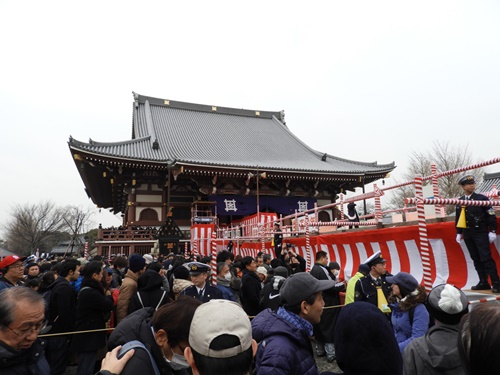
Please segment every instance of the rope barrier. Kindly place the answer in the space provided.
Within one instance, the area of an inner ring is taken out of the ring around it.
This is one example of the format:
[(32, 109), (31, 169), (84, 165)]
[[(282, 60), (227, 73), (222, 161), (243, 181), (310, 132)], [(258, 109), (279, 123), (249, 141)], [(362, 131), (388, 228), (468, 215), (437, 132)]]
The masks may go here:
[(99, 329), (80, 331), (64, 332), (60, 333), (46, 334), (40, 335), (37, 337), (50, 337), (57, 336), (70, 335), (88, 333), (95, 332), (108, 331), (116, 329), (114, 328), (102, 328), (104, 329)]

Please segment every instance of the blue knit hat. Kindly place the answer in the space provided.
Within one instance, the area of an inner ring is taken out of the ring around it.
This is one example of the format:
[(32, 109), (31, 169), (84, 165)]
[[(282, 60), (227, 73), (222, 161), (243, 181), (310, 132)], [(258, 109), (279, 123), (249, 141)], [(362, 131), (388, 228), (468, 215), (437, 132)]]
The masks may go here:
[(136, 273), (144, 268), (146, 264), (146, 261), (141, 254), (132, 254), (129, 258), (129, 268), (132, 272)]

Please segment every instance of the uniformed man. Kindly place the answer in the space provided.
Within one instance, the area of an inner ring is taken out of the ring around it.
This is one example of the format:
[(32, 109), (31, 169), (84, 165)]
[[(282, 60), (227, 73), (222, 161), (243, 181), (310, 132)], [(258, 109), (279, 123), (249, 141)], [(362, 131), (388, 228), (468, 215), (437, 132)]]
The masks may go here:
[[(500, 293), (500, 281), (496, 265), (491, 255), (490, 244), (495, 241), (497, 225), (494, 209), (490, 206), (465, 206), (462, 210), (462, 206), (456, 206), (456, 239), (459, 244), (463, 239), (473, 261), (474, 266), (479, 277), (479, 283), (471, 288), (473, 290), (490, 290), (490, 285), (488, 279), (488, 275), (492, 283), (492, 289), (493, 293)], [(473, 175), (465, 175), (459, 179), (459, 184), (463, 187), (464, 195), (459, 200), (487, 201), (489, 200), (485, 195), (475, 193), (475, 179)], [(465, 219), (465, 224), (459, 219), (464, 211)]]
[(279, 223), (274, 223), (274, 231), (275, 233), (273, 238), (273, 242), (275, 253), (275, 257), (280, 257), (282, 250), (283, 233), (281, 231)]
[(386, 265), (386, 259), (383, 258), (380, 250), (366, 260), (365, 263), (369, 266), (370, 270), (367, 276), (361, 278), (356, 282), (354, 300), (357, 301), (365, 301), (371, 303), (380, 308), (383, 312), (389, 314), (391, 309), (387, 306), (387, 299), (391, 291), (391, 285), (386, 280), (386, 276), (388, 276)]
[(183, 290), (180, 294), (190, 296), (195, 298), (199, 300), (203, 303), (207, 302), (213, 299), (223, 299), (222, 292), (217, 288), (208, 284), (207, 281), (208, 275), (210, 271), (210, 266), (206, 264), (199, 262), (189, 262), (188, 265), (190, 278), (193, 283), (193, 285)]

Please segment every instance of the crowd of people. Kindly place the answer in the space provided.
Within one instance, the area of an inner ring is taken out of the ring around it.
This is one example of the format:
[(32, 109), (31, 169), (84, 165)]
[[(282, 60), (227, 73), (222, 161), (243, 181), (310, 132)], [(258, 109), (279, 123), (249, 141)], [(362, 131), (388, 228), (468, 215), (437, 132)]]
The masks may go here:
[[(32, 262), (25, 264), (25, 258), (14, 256), (5, 257), (0, 264), (0, 373), (5, 374), (64, 374), (69, 363), (77, 364), (77, 374), (224, 374), (320, 374), (314, 356), (325, 356), (329, 362), (336, 360), (344, 374), (474, 374), (493, 365), (494, 355), (500, 344), (500, 304), (481, 304), (470, 311), (468, 300), (461, 290), (449, 284), (438, 285), (428, 293), (411, 274), (400, 272), (395, 275), (388, 274), (385, 260), (378, 251), (360, 266), (356, 275), (347, 282), (339, 278), (340, 264), (329, 261), (327, 252), (318, 251), (310, 273), (302, 269), (300, 257), (291, 246), (285, 244), (279, 258), (259, 253), (257, 257), (239, 257), (226, 250), (217, 254), (217, 284), (211, 285), (211, 257), (194, 260), (171, 254), (164, 258), (157, 258), (150, 254), (104, 259), (98, 256), (90, 260), (69, 258), (52, 262), (50, 267)], [(341, 293), (345, 293), (345, 305), (341, 305)], [(50, 274), (52, 282), (43, 281)]]
[[(313, 267), (307, 273), (306, 263), (291, 244), (284, 242), (279, 226), (275, 225), (274, 254), (258, 253), (256, 257), (235, 255), (230, 248), (217, 253), (216, 282), (212, 282), (211, 256), (188, 260), (179, 255), (156, 256), (152, 254), (74, 259), (70, 257), (49, 262), (8, 255), (0, 263), (0, 374), (62, 375), (70, 363), (77, 364), (77, 375), (143, 374), (208, 375), (280, 374), (319, 375), (315, 356), (325, 356), (328, 362), (336, 361), (344, 375), (370, 374), (412, 375), (427, 374), (484, 374), (496, 368), (496, 356), (500, 347), (500, 303), (480, 303), (472, 308), (465, 294), (452, 284), (440, 284), (428, 291), (409, 273), (388, 274), (385, 258), (379, 250), (360, 264), (355, 275), (347, 281), (340, 279), (340, 265), (324, 251), (317, 251)], [(495, 294), (499, 290), (498, 273), (484, 246), (495, 237), (489, 229), (496, 230), (489, 210), (464, 210), (463, 223), (457, 217), (457, 242), (465, 241), (479, 276), (479, 284), (472, 289), (489, 289)], [(481, 200), (473, 192), (474, 179), (466, 175), (461, 181), (466, 197)]]

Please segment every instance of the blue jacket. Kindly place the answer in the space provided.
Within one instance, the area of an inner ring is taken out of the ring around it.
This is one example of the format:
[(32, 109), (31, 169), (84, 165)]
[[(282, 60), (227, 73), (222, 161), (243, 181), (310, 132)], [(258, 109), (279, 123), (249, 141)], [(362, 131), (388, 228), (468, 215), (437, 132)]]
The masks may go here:
[(259, 344), (255, 360), (256, 374), (261, 375), (271, 374), (276, 375), (317, 375), (319, 372), (315, 362), (312, 347), (308, 333), (304, 330), (300, 330), (283, 319), (270, 309), (266, 309), (257, 315), (252, 321), (252, 333), (253, 337)]
[(392, 303), (390, 305), (392, 312), (391, 317), (391, 321), (396, 340), (402, 354), (408, 344), (414, 339), (425, 335), (429, 327), (429, 315), (425, 305), (421, 303), (415, 306), (414, 310), (413, 323), (411, 323), (410, 318), (409, 311), (402, 311), (399, 307), (399, 303)]

